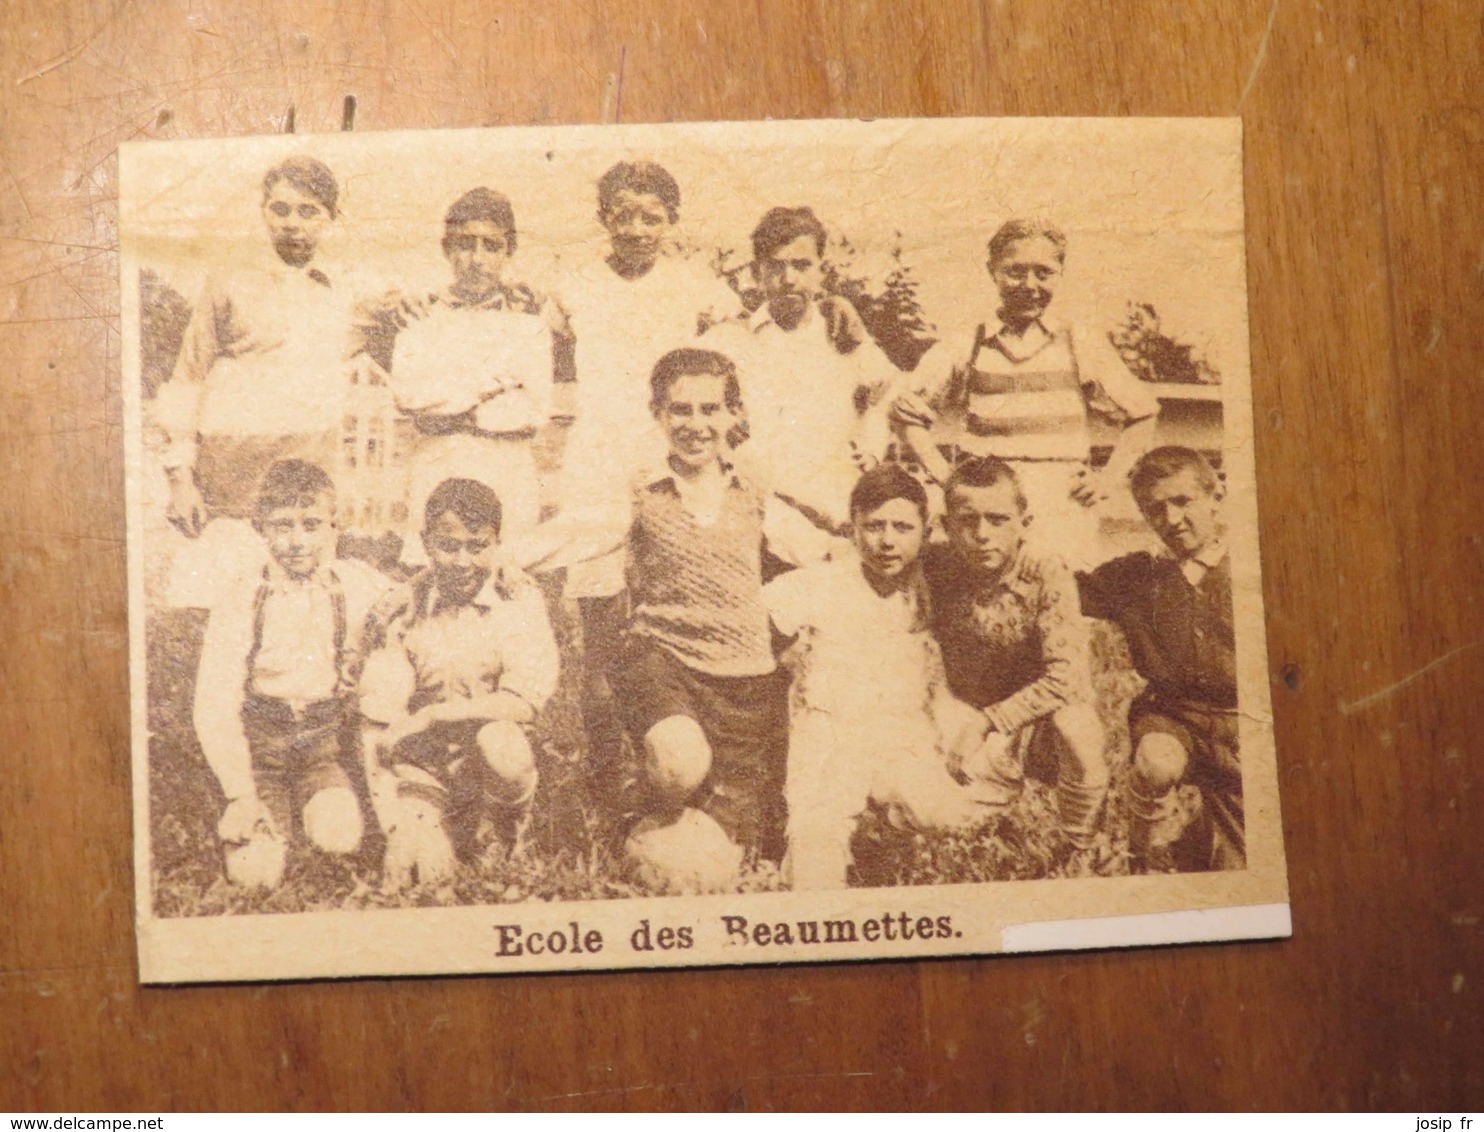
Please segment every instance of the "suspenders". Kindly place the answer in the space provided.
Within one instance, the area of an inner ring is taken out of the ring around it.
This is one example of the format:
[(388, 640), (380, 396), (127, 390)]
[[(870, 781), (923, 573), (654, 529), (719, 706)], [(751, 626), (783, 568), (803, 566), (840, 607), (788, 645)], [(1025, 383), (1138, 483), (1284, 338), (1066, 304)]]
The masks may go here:
[[(344, 589), (337, 574), (331, 569), (328, 590), (331, 602), (333, 627), (332, 635), (337, 681), (330, 698), (336, 698), (346, 692), (348, 681), (345, 666), (345, 644), (347, 636), (347, 615)], [(272, 591), (266, 566), (254, 596), (252, 614), (252, 640), (245, 667), (246, 694), (250, 697), (254, 695), (251, 689), (252, 672), (262, 645), (266, 602)]]

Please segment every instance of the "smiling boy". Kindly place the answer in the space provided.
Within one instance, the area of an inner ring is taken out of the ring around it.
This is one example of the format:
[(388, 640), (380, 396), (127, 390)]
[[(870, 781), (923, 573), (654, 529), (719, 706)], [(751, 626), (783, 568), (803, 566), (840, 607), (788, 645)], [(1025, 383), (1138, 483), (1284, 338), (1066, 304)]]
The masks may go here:
[[(608, 241), (602, 264), (570, 274), (559, 296), (572, 332), (579, 410), (564, 456), (562, 499), (565, 508), (580, 510), (605, 493), (614, 477), (623, 482), (653, 460), (654, 450), (663, 444), (650, 411), (649, 377), (655, 359), (666, 350), (693, 341), (707, 326), (739, 308), (737, 296), (700, 257), (686, 254), (679, 238), (682, 190), (670, 172), (655, 161), (622, 161), (608, 168), (597, 181), (597, 219)], [(582, 712), (589, 753), (589, 788), (598, 809), (606, 812), (616, 804), (617, 779), (621, 771), (621, 726), (612, 692), (613, 670), (619, 660), (627, 614), (624, 552), (620, 549), (598, 559), (569, 565), (564, 594), (577, 602), (582, 626), (583, 658)]]
[(540, 590), (521, 575), (493, 570), (502, 528), (502, 503), (488, 485), (458, 477), (439, 484), (426, 500), (422, 541), (430, 564), (370, 629), (370, 649), (359, 679), (371, 795), (387, 837), (385, 881), (392, 888), (446, 879), (458, 859), (470, 860), (479, 852), (481, 828), (487, 818), (508, 846), (533, 799), (539, 778), (528, 731), (557, 686), (560, 658)]
[(334, 559), (337, 530), (332, 482), (320, 467), (298, 460), (274, 463), (259, 488), (254, 525), (266, 544), (269, 562), (261, 572), (229, 583), (209, 614), (195, 684), (194, 724), (202, 750), (227, 803), (218, 827), (228, 879), (240, 885), (272, 888), (280, 884), (289, 850), (303, 842), (327, 854), (350, 855), (362, 841), (362, 817), (353, 779), (359, 774), (351, 747), (354, 712), (348, 673), (370, 610), (393, 586), (390, 580), (361, 563)]
[[(986, 267), (998, 304), (991, 318), (979, 324), (957, 358), (943, 362), (943, 345), (930, 352), (915, 370), (916, 391), (895, 398), (891, 416), (927, 473), (942, 484), (960, 459), (991, 456), (1010, 462), (1036, 521), (1035, 541), (1077, 561), (1095, 560), (1094, 529), (1083, 512), (1106, 494), (1105, 485), (1122, 484), (1134, 460), (1150, 446), (1159, 400), (1131, 374), (1103, 335), (1079, 333), (1048, 314), (1064, 274), (1068, 238), (1058, 227), (1044, 221), (1019, 218), (1005, 222), (988, 241)], [(1090, 474), (1089, 409), (1117, 418), (1123, 428), (1100, 480)]]

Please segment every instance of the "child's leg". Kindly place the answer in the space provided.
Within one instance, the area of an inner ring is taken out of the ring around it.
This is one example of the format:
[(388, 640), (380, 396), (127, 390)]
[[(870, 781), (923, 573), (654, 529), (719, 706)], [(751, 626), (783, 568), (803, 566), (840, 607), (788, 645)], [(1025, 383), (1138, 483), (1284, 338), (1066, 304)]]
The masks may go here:
[(1165, 850), (1180, 837), (1189, 823), (1187, 815), (1181, 814), (1177, 789), (1184, 778), (1189, 760), (1189, 747), (1174, 728), (1160, 729), (1155, 721), (1147, 720), (1131, 728), (1135, 745), (1128, 786), (1128, 801), (1130, 813), (1130, 854), (1135, 871), (1145, 871), (1152, 853)]
[(794, 890), (832, 890), (846, 888), (850, 861), (850, 844), (856, 817), (867, 805), (868, 793), (859, 773), (852, 773), (853, 763), (863, 758), (861, 750), (842, 750), (832, 717), (820, 712), (796, 709), (790, 721), (786, 794), (788, 812), (786, 870)]
[(447, 823), (452, 805), (449, 774), (452, 743), (444, 736), (423, 732), (407, 737), (392, 750), (387, 760), (390, 765), (382, 777), (377, 812), (387, 839), (382, 881), (386, 888), (399, 889), (415, 882), (419, 884), (437, 883), (450, 877), (456, 868), (457, 860)]
[(364, 831), (360, 805), (345, 765), (346, 753), (343, 748), (346, 732), (342, 710), (305, 725), (296, 744), (299, 796), (307, 799), (302, 812), (303, 830), (308, 841), (322, 852), (346, 856), (358, 850)]
[(1058, 768), (1057, 790), (1062, 831), (1074, 848), (1090, 847), (1107, 791), (1108, 771), (1104, 756), (1105, 732), (1092, 704), (1065, 705), (1053, 715), (1052, 721), (1064, 741)]
[(587, 777), (591, 803), (607, 822), (618, 810), (623, 778), (622, 728), (610, 675), (612, 666), (619, 662), (627, 616), (627, 601), (623, 593), (610, 596), (578, 597), (582, 627), (583, 649), (583, 681), (580, 706), (587, 739)]
[(643, 743), (647, 777), (661, 804), (667, 808), (683, 807), (706, 779), (711, 769), (713, 758), (711, 746), (699, 722), (689, 715), (676, 714), (662, 719), (645, 731)]
[(490, 796), (498, 805), (524, 810), (534, 797), (538, 781), (538, 774), (532, 747), (524, 729), (513, 722), (499, 721), (486, 724), (476, 734), (477, 747), (491, 773), (489, 787)]

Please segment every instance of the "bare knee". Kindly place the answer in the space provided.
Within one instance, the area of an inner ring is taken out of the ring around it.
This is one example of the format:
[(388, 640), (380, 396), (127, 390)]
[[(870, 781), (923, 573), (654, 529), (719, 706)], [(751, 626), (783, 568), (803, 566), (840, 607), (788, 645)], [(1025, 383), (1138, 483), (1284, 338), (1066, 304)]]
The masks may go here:
[(1108, 772), (1104, 751), (1106, 738), (1105, 731), (1093, 704), (1068, 704), (1057, 711), (1052, 719), (1065, 742), (1065, 751), (1060, 769), (1060, 776), (1073, 782), (1088, 786), (1106, 784)]
[(645, 735), (644, 744), (647, 766), (652, 783), (668, 798), (676, 802), (686, 800), (697, 790), (710, 772), (712, 752), (708, 741), (698, 722), (687, 716), (669, 716), (652, 726)]
[(225, 874), (231, 883), (248, 888), (274, 889), (281, 883), (285, 869), (286, 853), (284, 843), (275, 836), (259, 835), (247, 841), (227, 846), (224, 855)]
[(363, 833), (360, 807), (352, 791), (344, 787), (333, 787), (318, 791), (305, 805), (303, 813), (304, 830), (309, 841), (322, 851), (334, 854), (351, 854), (359, 847)]
[(481, 754), (495, 778), (494, 792), (501, 801), (513, 804), (526, 802), (534, 795), (538, 777), (533, 751), (525, 731), (517, 724), (506, 721), (494, 721), (483, 726), (478, 733), (477, 740)]
[(1162, 794), (1178, 785), (1184, 777), (1189, 755), (1176, 737), (1164, 733), (1152, 732), (1141, 737), (1134, 752), (1131, 779), (1134, 786), (1141, 793), (1151, 797)]

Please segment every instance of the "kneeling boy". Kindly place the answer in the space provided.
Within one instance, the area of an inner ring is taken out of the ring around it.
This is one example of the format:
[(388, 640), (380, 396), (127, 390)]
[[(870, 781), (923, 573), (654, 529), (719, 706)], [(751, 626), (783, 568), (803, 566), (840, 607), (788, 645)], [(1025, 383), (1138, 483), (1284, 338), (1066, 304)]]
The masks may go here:
[(1014, 469), (996, 457), (977, 457), (958, 466), (945, 484), (947, 546), (930, 546), (922, 564), (932, 597), (933, 631), (942, 649), (949, 684), (956, 696), (981, 712), (989, 734), (964, 770), (975, 782), (985, 803), (1008, 802), (1019, 792), (1024, 752), (1040, 726), (1049, 725), (1059, 748), (1056, 776), (1061, 835), (1069, 855), (1092, 849), (1109, 776), (1103, 752), (1104, 733), (1092, 700), (1089, 634), (1071, 574), (1060, 560), (1030, 546), (1025, 537), (1031, 518)]
[(464, 478), (440, 482), (427, 499), (422, 540), (430, 563), (370, 631), (372, 647), (361, 675), (361, 703), (373, 803), (387, 836), (386, 882), (394, 887), (446, 878), (458, 859), (471, 859), (480, 849), (481, 825), (488, 819), (508, 844), (534, 796), (538, 775), (527, 730), (555, 690), (559, 674), (558, 652), (539, 588), (517, 572), (496, 572), (493, 565), (501, 528), (501, 502), (490, 487)]
[[(1220, 509), (1223, 492), (1215, 471), (1202, 455), (1188, 448), (1166, 447), (1151, 451), (1135, 464), (1129, 482), (1142, 514), (1167, 548), (1168, 554), (1133, 553), (1079, 577), (1084, 613), (1116, 622), (1125, 634), (1136, 669), (1148, 685), (1128, 709), (1133, 761), (1128, 786), (1131, 816), (1130, 847), (1135, 871), (1175, 868), (1185, 871), (1245, 868), (1243, 795), (1238, 743), (1236, 669), (1231, 573)], [(1184, 782), (1200, 788), (1202, 815), (1190, 812), (1178, 787)]]
[(256, 499), (254, 526), (266, 543), (270, 559), (264, 569), (227, 586), (209, 614), (195, 686), (194, 719), (198, 740), (228, 804), (218, 825), (228, 879), (237, 884), (273, 888), (282, 881), (288, 848), (304, 841), (327, 854), (351, 854), (360, 846), (364, 824), (351, 773), (358, 773), (348, 739), (353, 740), (353, 704), (347, 670), (369, 610), (393, 586), (389, 579), (361, 563), (333, 559), (337, 535), (332, 481), (319, 466), (293, 459), (272, 464), (262, 482)]

